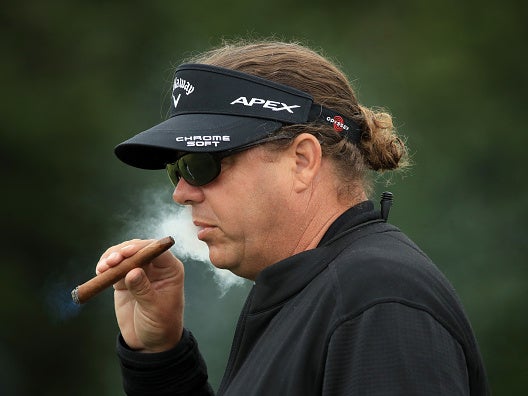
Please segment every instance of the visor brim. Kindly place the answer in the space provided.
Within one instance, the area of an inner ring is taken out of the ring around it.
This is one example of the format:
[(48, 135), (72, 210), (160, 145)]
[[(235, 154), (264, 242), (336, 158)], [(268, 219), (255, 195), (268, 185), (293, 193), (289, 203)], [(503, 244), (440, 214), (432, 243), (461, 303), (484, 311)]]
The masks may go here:
[(257, 118), (217, 114), (179, 114), (147, 130), (140, 133), (116, 146), (114, 151), (117, 157), (126, 164), (143, 169), (163, 169), (167, 163), (172, 163), (181, 152), (217, 152), (229, 150), (261, 140), (267, 137), (273, 132), (281, 128), (283, 124), (277, 121)]

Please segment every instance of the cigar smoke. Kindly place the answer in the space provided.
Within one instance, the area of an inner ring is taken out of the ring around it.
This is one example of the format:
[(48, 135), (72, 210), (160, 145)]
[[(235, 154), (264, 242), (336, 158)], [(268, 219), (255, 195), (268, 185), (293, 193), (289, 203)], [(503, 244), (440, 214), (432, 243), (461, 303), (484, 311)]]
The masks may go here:
[(126, 231), (123, 240), (135, 238), (159, 239), (170, 234), (174, 238), (175, 243), (171, 250), (178, 258), (184, 262), (189, 259), (201, 262), (208, 266), (222, 297), (234, 286), (240, 286), (244, 284), (245, 280), (226, 270), (219, 269), (213, 266), (209, 259), (208, 245), (196, 238), (198, 229), (192, 222), (192, 216), (190, 208), (176, 205), (166, 191), (154, 191), (145, 191), (140, 213), (129, 213), (123, 216)]
[[(151, 239), (160, 239), (169, 235), (174, 238), (175, 244), (170, 250), (185, 263), (186, 259), (201, 262), (210, 270), (213, 279), (218, 288), (220, 298), (224, 297), (228, 291), (237, 286), (244, 286), (247, 281), (226, 270), (216, 269), (209, 260), (208, 246), (197, 238), (197, 229), (192, 222), (190, 209), (176, 205), (171, 199), (170, 192), (160, 189), (146, 191), (140, 199), (139, 213), (136, 208), (127, 213), (123, 212), (111, 217), (109, 221), (122, 223), (124, 230), (122, 235), (116, 235), (115, 239), (109, 243), (118, 243), (132, 238)], [(73, 302), (70, 294), (75, 281), (85, 280), (79, 277), (79, 268), (95, 270), (95, 265), (100, 256), (91, 256), (70, 258), (65, 267), (59, 271), (52, 271), (43, 283), (42, 288), (45, 298), (43, 302), (51, 320), (60, 323), (77, 316), (81, 310), (81, 306)], [(93, 271), (85, 271), (88, 277)]]

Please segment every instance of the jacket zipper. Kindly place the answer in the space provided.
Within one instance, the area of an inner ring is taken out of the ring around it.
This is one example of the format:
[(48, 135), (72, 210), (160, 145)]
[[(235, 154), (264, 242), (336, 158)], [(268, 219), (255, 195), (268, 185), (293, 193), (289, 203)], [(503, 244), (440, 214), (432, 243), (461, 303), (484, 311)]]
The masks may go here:
[(254, 291), (254, 286), (249, 293), (241, 313), (236, 327), (228, 361), (225, 372), (218, 390), (217, 396), (223, 395), (226, 390), (227, 386), (231, 383), (232, 378), (231, 378), (235, 362), (236, 362), (238, 353), (243, 336), (247, 316), (253, 295)]

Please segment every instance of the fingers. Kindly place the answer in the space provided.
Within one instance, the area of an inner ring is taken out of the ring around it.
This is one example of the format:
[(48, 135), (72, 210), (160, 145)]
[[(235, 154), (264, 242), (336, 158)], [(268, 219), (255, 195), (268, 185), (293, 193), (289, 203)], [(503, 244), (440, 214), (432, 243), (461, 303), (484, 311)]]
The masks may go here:
[[(111, 247), (102, 255), (98, 263), (97, 263), (95, 272), (98, 275), (104, 272), (110, 268), (116, 266), (124, 260), (124, 259), (134, 255), (134, 254), (153, 240), (147, 240), (133, 239)], [(124, 279), (114, 284), (114, 290), (121, 290), (126, 289)]]
[[(171, 279), (166, 279), (160, 282), (150, 279), (148, 273), (142, 268), (136, 268), (128, 272), (124, 280), (129, 295), (128, 302), (133, 301), (134, 329), (133, 337), (127, 334), (128, 338), (122, 333), (130, 347), (129, 341), (136, 342), (142, 351), (159, 352), (171, 349), (179, 342), (183, 329), (183, 305), (184, 301), (183, 288), (183, 280), (176, 276)], [(116, 307), (121, 307), (123, 300), (116, 300)], [(122, 290), (116, 293), (123, 293)]]
[(143, 300), (148, 299), (149, 293), (151, 293), (151, 284), (143, 269), (141, 268), (136, 268), (128, 273), (125, 278), (125, 282), (126, 286), (129, 291), (135, 298), (139, 303)]
[(112, 247), (107, 250), (101, 257), (99, 261), (96, 266), (96, 273), (97, 275), (117, 265), (126, 258), (132, 256), (139, 250), (145, 246), (153, 240), (143, 240), (135, 239), (133, 240), (124, 242), (118, 245)]

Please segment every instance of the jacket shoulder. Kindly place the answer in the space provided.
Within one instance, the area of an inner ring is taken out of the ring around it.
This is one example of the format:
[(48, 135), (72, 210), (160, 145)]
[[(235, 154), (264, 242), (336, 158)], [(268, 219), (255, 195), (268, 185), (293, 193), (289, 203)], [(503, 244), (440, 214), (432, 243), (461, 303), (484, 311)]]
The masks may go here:
[(459, 305), (454, 289), (442, 273), (423, 251), (403, 233), (396, 227), (386, 224), (380, 224), (372, 227), (361, 235), (350, 238), (345, 237), (340, 243), (343, 250), (335, 258), (328, 267), (335, 287), (336, 298), (341, 305), (342, 313), (347, 315), (360, 312), (377, 303), (384, 302), (401, 302), (431, 312), (437, 312), (441, 308), (453, 304)]

